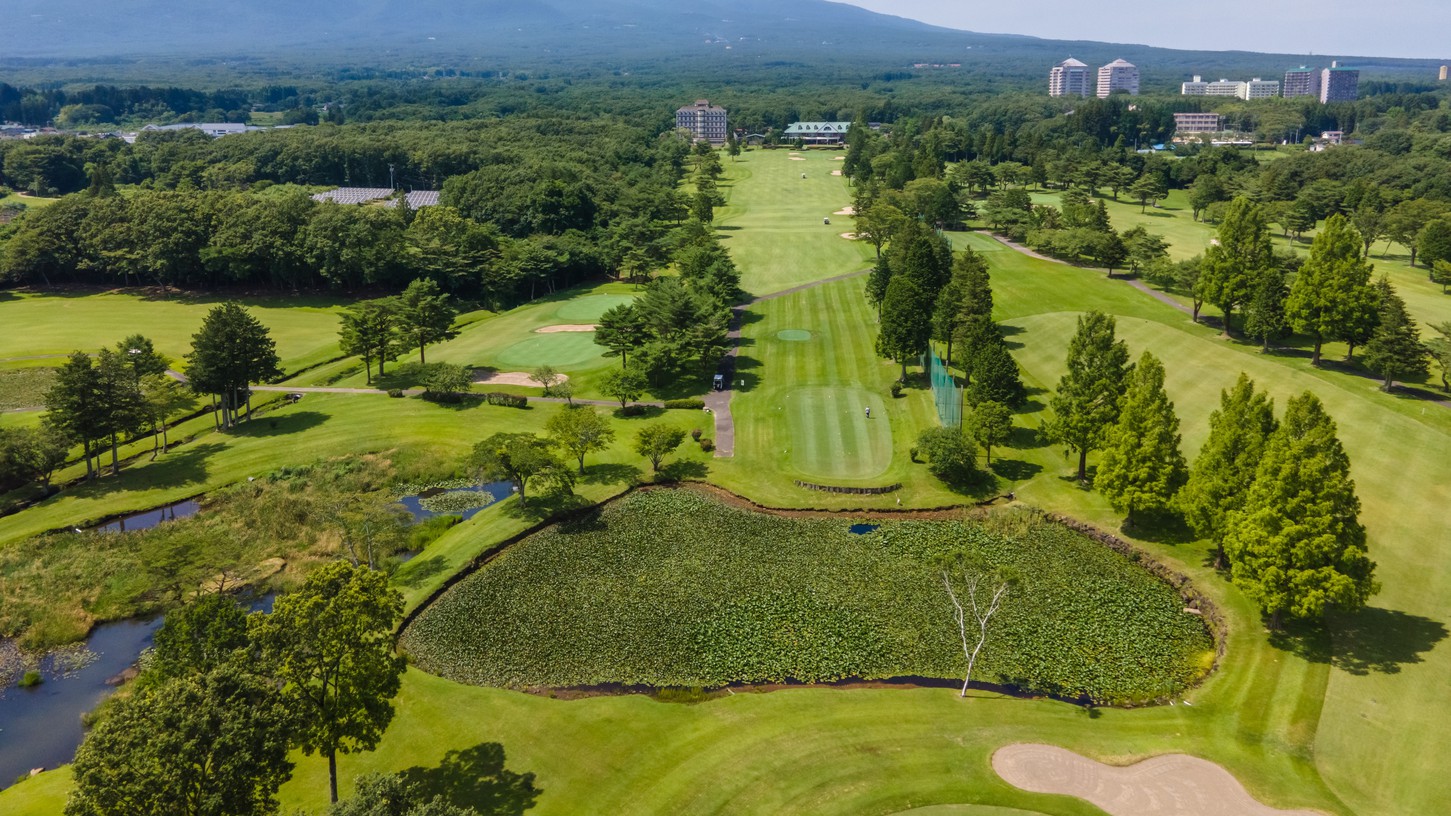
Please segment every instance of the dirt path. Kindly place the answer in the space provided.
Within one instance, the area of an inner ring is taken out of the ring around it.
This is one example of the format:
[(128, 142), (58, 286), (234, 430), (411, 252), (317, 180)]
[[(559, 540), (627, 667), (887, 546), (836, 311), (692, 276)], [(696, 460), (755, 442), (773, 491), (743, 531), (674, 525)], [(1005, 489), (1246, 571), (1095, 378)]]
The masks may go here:
[(1008, 783), (1029, 792), (1068, 795), (1084, 799), (1113, 816), (1313, 816), (1318, 812), (1307, 810), (1279, 810), (1263, 805), (1250, 796), (1239, 781), (1218, 764), (1183, 754), (1162, 755), (1125, 767), (1109, 766), (1055, 746), (1036, 744), (1013, 744), (1000, 749), (991, 757), (994, 770)]

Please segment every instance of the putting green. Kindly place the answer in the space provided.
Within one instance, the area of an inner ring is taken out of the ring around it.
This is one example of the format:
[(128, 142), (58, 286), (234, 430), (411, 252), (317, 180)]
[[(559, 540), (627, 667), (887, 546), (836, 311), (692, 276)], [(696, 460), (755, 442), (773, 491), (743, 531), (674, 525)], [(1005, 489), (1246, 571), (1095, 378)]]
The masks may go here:
[(632, 303), (636, 298), (631, 295), (595, 295), (570, 300), (560, 305), (554, 312), (555, 317), (566, 323), (575, 323), (596, 322), (607, 311), (616, 306)]
[(493, 361), (505, 366), (531, 369), (543, 365), (549, 365), (557, 368), (596, 361), (602, 354), (602, 348), (593, 342), (594, 334), (590, 332), (538, 334), (508, 347), (499, 352)]
[[(790, 432), (788, 439), (791, 466), (808, 479), (829, 481), (834, 479), (865, 480), (880, 476), (889, 469), (892, 458), (892, 435), (883, 398), (865, 388), (850, 386), (817, 386), (798, 389), (787, 395), (784, 408)], [(869, 406), (875, 418), (867, 418), (865, 411)]]
[(788, 329), (777, 332), (777, 337), (782, 340), (789, 341), (807, 341), (812, 339), (812, 333), (806, 330), (796, 329)]

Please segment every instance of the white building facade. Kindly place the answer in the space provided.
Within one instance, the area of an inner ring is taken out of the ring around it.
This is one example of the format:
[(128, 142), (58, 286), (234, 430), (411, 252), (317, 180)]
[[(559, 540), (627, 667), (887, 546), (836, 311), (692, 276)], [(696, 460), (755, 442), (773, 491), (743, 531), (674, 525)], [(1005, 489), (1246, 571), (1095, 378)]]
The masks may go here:
[(1121, 91), (1135, 96), (1139, 93), (1140, 81), (1139, 69), (1134, 65), (1122, 59), (1116, 59), (1115, 61), (1099, 68), (1097, 74), (1097, 97), (1106, 98), (1112, 94)]
[(1086, 63), (1070, 58), (1054, 66), (1050, 72), (1049, 83), (1049, 93), (1051, 97), (1075, 96), (1084, 97), (1090, 95), (1090, 70)]

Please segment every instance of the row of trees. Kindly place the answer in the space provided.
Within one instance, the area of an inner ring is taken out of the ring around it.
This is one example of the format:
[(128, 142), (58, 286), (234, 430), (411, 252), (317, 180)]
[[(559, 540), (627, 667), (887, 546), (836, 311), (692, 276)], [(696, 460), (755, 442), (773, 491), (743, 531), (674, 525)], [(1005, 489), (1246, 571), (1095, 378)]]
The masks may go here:
[(290, 749), (328, 757), (331, 799), (337, 803), (337, 755), (374, 749), (392, 719), (405, 661), (393, 651), (393, 629), (402, 613), (402, 596), (388, 586), (387, 574), (335, 561), (316, 570), (299, 590), (279, 598), (272, 613), (247, 615), (231, 598), (218, 591), (170, 614), (156, 636), (154, 652), (132, 691), (118, 698), (80, 746), (74, 764), (75, 788), (66, 807), (67, 816), (116, 816), (139, 813), (176, 813), (191, 816), (244, 816), (277, 813), (276, 791), (291, 775)]
[(360, 356), (365, 363), (367, 380), (371, 384), (373, 377), (373, 362), (377, 361), (378, 375), (383, 377), (385, 361), (396, 360), (403, 351), (417, 348), (420, 365), (426, 365), (426, 346), (455, 337), (454, 324), (459, 310), (453, 298), (430, 279), (413, 280), (399, 296), (356, 302), (345, 310), (341, 318), (340, 347), (345, 354)]
[(1275, 421), (1272, 402), (1243, 374), (1233, 390), (1222, 393), (1220, 409), (1210, 416), (1210, 434), (1191, 470), (1180, 450), (1179, 418), (1164, 389), (1164, 365), (1148, 351), (1132, 366), (1126, 345), (1115, 337), (1115, 320), (1100, 312), (1082, 315), (1068, 352), (1068, 369), (1049, 404), (1054, 416), (1043, 428), (1048, 438), (1079, 454), (1078, 477), (1087, 482), (1087, 453), (1103, 451), (1092, 484), (1132, 526), (1151, 514), (1179, 510), (1196, 533), (1214, 542), (1221, 567), (1227, 562), (1233, 578), (1261, 607), (1277, 628), (1284, 617), (1318, 618), (1330, 609), (1353, 610), (1363, 606), (1376, 589), (1348, 459), (1319, 400), (1308, 392), (1289, 401), (1283, 424)]

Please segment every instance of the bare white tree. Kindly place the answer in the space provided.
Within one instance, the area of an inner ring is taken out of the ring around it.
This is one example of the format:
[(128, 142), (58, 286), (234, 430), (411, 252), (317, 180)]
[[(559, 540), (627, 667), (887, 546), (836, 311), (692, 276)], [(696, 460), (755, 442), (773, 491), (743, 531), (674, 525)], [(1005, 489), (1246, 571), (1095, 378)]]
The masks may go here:
[[(968, 666), (960, 696), (965, 698), (977, 659), (987, 640), (990, 620), (997, 612), (1017, 581), (1011, 575), (960, 554), (943, 563), (941, 571), (945, 589), (955, 609), (954, 618), (959, 630), (962, 647)], [(959, 591), (954, 588), (954, 578), (962, 584), (961, 594), (966, 596), (967, 606), (960, 600)], [(976, 645), (970, 643), (970, 626), (976, 626)]]

